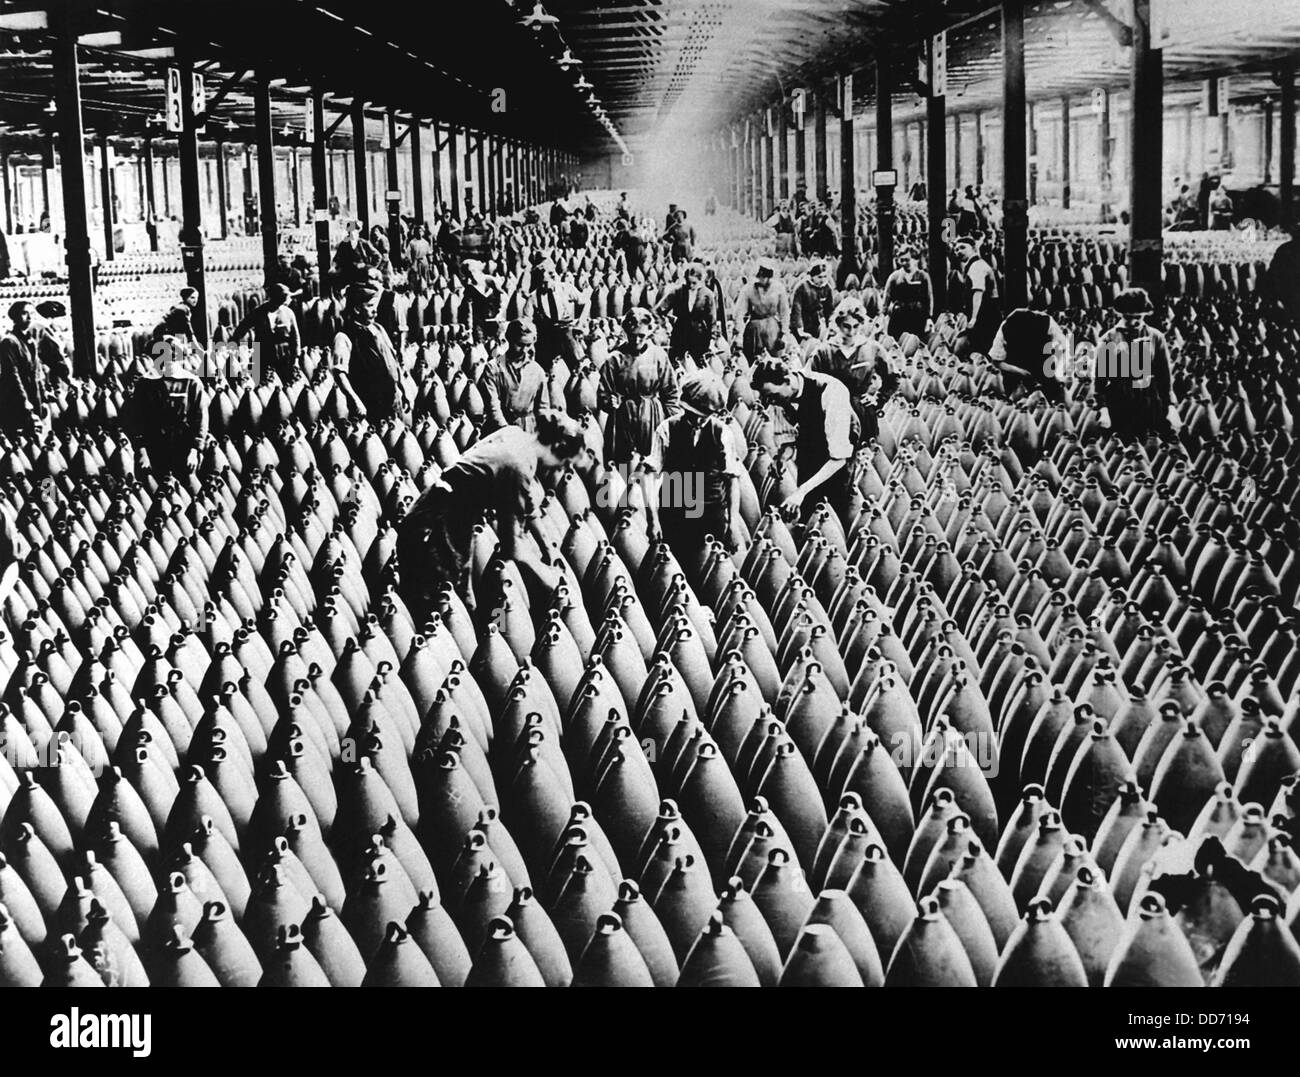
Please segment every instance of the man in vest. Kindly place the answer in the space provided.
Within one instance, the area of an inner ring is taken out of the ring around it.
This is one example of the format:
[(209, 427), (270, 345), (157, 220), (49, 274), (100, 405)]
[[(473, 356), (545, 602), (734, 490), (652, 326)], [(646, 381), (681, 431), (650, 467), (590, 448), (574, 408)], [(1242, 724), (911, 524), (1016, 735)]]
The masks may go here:
[(254, 308), (233, 332), (232, 339), (238, 341), (251, 331), (257, 348), (257, 359), (261, 367), (261, 380), (264, 384), (274, 372), (286, 386), (295, 378), (301, 352), (301, 341), (296, 316), (288, 303), (291, 293), (287, 285), (278, 282), (267, 289), (267, 301)]
[(382, 293), (375, 283), (354, 284), (348, 291), (343, 326), (334, 339), (335, 375), (338, 385), (375, 425), (387, 418), (410, 418), (401, 365), (391, 340), (375, 319)]
[(653, 435), (651, 449), (644, 462), (648, 488), (646, 500), (650, 537), (662, 537), (695, 583), (707, 557), (705, 540), (710, 535), (734, 552), (746, 539), (740, 514), (740, 479), (745, 448), (734, 427), (725, 420), (727, 386), (717, 374), (707, 369), (687, 376), (681, 384), (681, 411), (658, 425)]
[(860, 430), (848, 388), (833, 376), (805, 369), (794, 368), (775, 358), (765, 357), (757, 362), (751, 375), (751, 385), (765, 405), (779, 407), (796, 429), (795, 440), (797, 490), (783, 503), (782, 509), (789, 517), (806, 521), (822, 500), (828, 501), (847, 529), (850, 503), (854, 478), (852, 461)]
[(486, 366), (479, 385), (487, 408), (481, 434), (485, 435), (507, 426), (517, 426), (529, 432), (536, 431), (537, 420), (548, 401), (546, 374), (535, 360), (537, 334), (534, 326), (529, 321), (513, 320), (506, 328), (507, 351)]
[(990, 348), (989, 357), (1002, 373), (1004, 387), (1012, 397), (1040, 392), (1050, 401), (1057, 403), (1064, 401), (1063, 383), (1067, 378), (1071, 359), (1069, 342), (1061, 328), (1048, 313), (1019, 307), (1004, 320)]
[(19, 434), (41, 435), (47, 430), (46, 406), (44, 402), (45, 382), (43, 367), (38, 356), (38, 339), (33, 323), (33, 307), (29, 301), (17, 301), (7, 311), (12, 324), (10, 332), (0, 339), (0, 433), (12, 436)]
[(958, 258), (963, 267), (962, 276), (968, 291), (967, 327), (957, 342), (955, 350), (959, 357), (966, 358), (973, 354), (988, 355), (994, 337), (1001, 322), (1001, 301), (1000, 290), (996, 275), (991, 266), (979, 253), (978, 240), (971, 236), (963, 236), (957, 240), (955, 247)]

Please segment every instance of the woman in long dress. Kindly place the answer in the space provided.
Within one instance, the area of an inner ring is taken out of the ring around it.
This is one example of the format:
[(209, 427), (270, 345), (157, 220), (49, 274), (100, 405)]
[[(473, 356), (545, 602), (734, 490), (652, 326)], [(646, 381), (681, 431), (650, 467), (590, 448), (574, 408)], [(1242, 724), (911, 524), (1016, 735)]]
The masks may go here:
[(735, 322), (741, 333), (744, 354), (752, 362), (762, 355), (771, 354), (778, 343), (789, 331), (790, 306), (789, 297), (784, 286), (776, 277), (776, 264), (771, 258), (760, 259), (755, 279), (742, 288), (735, 307)]
[(601, 372), (598, 406), (610, 414), (605, 433), (605, 461), (610, 464), (631, 462), (634, 454), (644, 457), (650, 451), (654, 432), (664, 420), (680, 411), (678, 374), (664, 349), (651, 341), (655, 320), (649, 311), (638, 307), (629, 311), (623, 320), (626, 342), (611, 353)]

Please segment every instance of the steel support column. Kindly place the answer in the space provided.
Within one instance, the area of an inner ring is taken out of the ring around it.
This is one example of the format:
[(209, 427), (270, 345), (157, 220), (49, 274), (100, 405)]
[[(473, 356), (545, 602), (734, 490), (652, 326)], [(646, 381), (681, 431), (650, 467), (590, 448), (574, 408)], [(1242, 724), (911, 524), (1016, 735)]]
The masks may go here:
[[(892, 54), (883, 47), (876, 56), (876, 170), (887, 171), (894, 168), (894, 131), (892, 117), (892, 104), (893, 86), (891, 65)], [(878, 251), (877, 280), (882, 287), (894, 269), (895, 187), (883, 186), (876, 189), (877, 213), (877, 247)]]
[(449, 124), (449, 136), (448, 149), (451, 214), (458, 220), (461, 216), (460, 163), (460, 154), (458, 146), (459, 138), (457, 124)]
[(351, 107), (351, 123), (353, 135), (353, 147), (355, 182), (355, 194), (354, 199), (357, 219), (363, 236), (368, 234), (370, 227), (370, 203), (366, 135), (365, 102), (359, 97), (354, 97)]
[(228, 172), (225, 145), (218, 132), (215, 141), (217, 176), (217, 186), (220, 220), (220, 235), (223, 240), (229, 238)]
[(1292, 62), (1283, 66), (1279, 74), (1280, 92), (1279, 113), (1280, 121), (1278, 178), (1284, 223), (1293, 224), (1296, 219), (1294, 204), (1294, 186), (1296, 155), (1296, 88), (1295, 84), (1296, 64)]
[(400, 264), (402, 258), (401, 239), (401, 202), (397, 134), (397, 123), (395, 110), (390, 106), (386, 115), (387, 132), (385, 205), (387, 213), (387, 230), (389, 246), (390, 263), (395, 267)]
[(946, 309), (947, 294), (948, 254), (943, 225), (947, 215), (946, 180), (946, 96), (930, 96), (927, 101), (927, 118), (926, 131), (928, 139), (927, 170), (928, 238), (929, 270), (936, 312)]
[(273, 122), (268, 73), (259, 73), (255, 91), (255, 135), (257, 147), (258, 201), (264, 265), (264, 280), (268, 286), (272, 283), (278, 255), (278, 217), (276, 207), (275, 163)]
[(1004, 293), (1008, 310), (1026, 306), (1028, 299), (1028, 222), (1026, 129), (1025, 36), (1024, 0), (1002, 0), (1003, 102), (1003, 128), (1002, 132), (1004, 216)]
[(418, 117), (412, 115), (409, 138), (410, 142), (411, 175), (412, 183), (413, 217), (416, 224), (425, 223), (423, 170), (424, 162), (422, 150), (422, 124)]
[(196, 339), (205, 347), (209, 339), (209, 331), (204, 258), (203, 207), (200, 195), (198, 136), (193, 95), (194, 82), (191, 63), (181, 62), (182, 129), (178, 141), (182, 206), (182, 226), (180, 232), (182, 259), (188, 285), (198, 292), (198, 301), (191, 318)]
[(788, 102), (783, 100), (779, 108), (779, 119), (777, 127), (779, 141), (778, 150), (779, 178), (779, 197), (783, 202), (790, 197), (791, 191), (789, 157), (789, 131), (787, 117)]
[(1069, 95), (1063, 95), (1061, 99), (1062, 116), (1061, 123), (1061, 157), (1062, 207), (1068, 209), (1071, 203), (1071, 173), (1072, 169), (1071, 156), (1072, 131), (1071, 102)]
[(1133, 284), (1147, 289), (1158, 311), (1162, 308), (1163, 276), (1163, 196), (1163, 51), (1152, 47), (1150, 17), (1152, 0), (1131, 0), (1133, 40), (1130, 194), (1131, 228), (1129, 271)]
[(324, 93), (318, 89), (312, 92), (313, 121), (314, 137), (311, 147), (311, 155), (315, 240), (318, 277), (318, 293), (323, 299), (329, 295), (328, 281), (332, 262), (329, 215), (329, 196), (327, 190), (327, 130), (324, 107)]
[(57, 29), (52, 46), (52, 63), (55, 89), (56, 117), (62, 173), (64, 216), (65, 253), (68, 271), (69, 311), (73, 336), (72, 372), (78, 377), (92, 377), (98, 369), (93, 306), (93, 292), (84, 157), (84, 138), (78, 64), (77, 25), (72, 6), (60, 4), (50, 11), (51, 26)]
[(856, 190), (855, 149), (853, 110), (852, 75), (841, 79), (841, 126), (840, 130), (841, 202), (841, 259), (837, 282), (841, 287), (848, 274), (857, 274), (858, 262)]
[(109, 148), (106, 134), (101, 134), (98, 139), (100, 155), (100, 195), (103, 231), (105, 246), (105, 260), (112, 262), (115, 258), (113, 243), (112, 191), (109, 165)]
[(827, 123), (827, 111), (824, 88), (814, 92), (815, 103), (814, 122), (814, 158), (815, 186), (814, 197), (821, 201), (826, 201), (828, 196)]

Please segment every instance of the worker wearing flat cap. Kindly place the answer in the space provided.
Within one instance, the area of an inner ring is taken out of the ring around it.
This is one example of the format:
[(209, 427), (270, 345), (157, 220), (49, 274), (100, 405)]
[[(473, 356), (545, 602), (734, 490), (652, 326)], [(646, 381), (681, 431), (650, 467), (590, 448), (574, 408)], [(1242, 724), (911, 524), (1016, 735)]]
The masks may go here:
[(267, 300), (255, 307), (235, 329), (231, 338), (238, 341), (251, 331), (257, 348), (257, 357), (261, 370), (261, 380), (264, 384), (274, 372), (286, 386), (296, 377), (301, 350), (301, 343), (297, 319), (289, 303), (291, 291), (284, 283), (274, 283), (267, 290)]
[(1119, 293), (1113, 302), (1113, 309), (1120, 318), (1119, 322), (1099, 339), (1096, 349), (1093, 375), (1096, 401), (1100, 408), (1099, 425), (1124, 441), (1143, 441), (1151, 437), (1170, 438), (1182, 426), (1172, 381), (1170, 354), (1164, 333), (1146, 323), (1154, 309), (1148, 294), (1143, 288), (1129, 288)]
[(740, 479), (744, 450), (733, 427), (726, 421), (727, 386), (712, 370), (701, 370), (687, 376), (681, 383), (681, 411), (658, 426), (654, 432), (652, 447), (644, 462), (648, 489), (647, 504), (651, 537), (663, 537), (694, 582), (698, 582), (707, 552), (704, 541), (710, 535), (734, 552), (745, 539), (740, 513)]
[(536, 431), (537, 421), (548, 401), (546, 374), (535, 359), (537, 334), (531, 321), (515, 319), (506, 328), (506, 351), (487, 364), (480, 379), (480, 388), (485, 404), (483, 435), (508, 426), (517, 426), (529, 432)]
[(374, 424), (392, 418), (408, 419), (410, 410), (405, 391), (403, 373), (399, 358), (388, 333), (374, 320), (382, 293), (377, 283), (368, 281), (348, 287), (343, 325), (333, 342), (337, 382)]
[(8, 311), (12, 329), (0, 339), (0, 433), (12, 436), (23, 434), (34, 435), (44, 433), (47, 428), (47, 414), (45, 402), (45, 378), (43, 366), (38, 356), (38, 336), (34, 323), (34, 311), (31, 302), (19, 301), (12, 304)]
[(179, 332), (153, 342), (144, 374), (136, 382), (123, 410), (122, 425), (136, 444), (145, 450), (152, 475), (159, 480), (174, 476), (186, 483), (199, 470), (210, 441), (208, 434), (208, 400), (201, 381), (188, 367), (191, 352)]

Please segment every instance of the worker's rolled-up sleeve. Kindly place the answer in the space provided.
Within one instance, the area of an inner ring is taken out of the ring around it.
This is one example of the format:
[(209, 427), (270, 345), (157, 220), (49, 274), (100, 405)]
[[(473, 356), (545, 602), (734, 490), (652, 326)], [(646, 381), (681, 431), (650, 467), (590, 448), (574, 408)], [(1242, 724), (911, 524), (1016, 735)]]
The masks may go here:
[(829, 458), (835, 460), (849, 459), (853, 452), (851, 437), (852, 409), (851, 399), (847, 387), (837, 380), (829, 380), (823, 398), (823, 406), (825, 414), (825, 432)]

